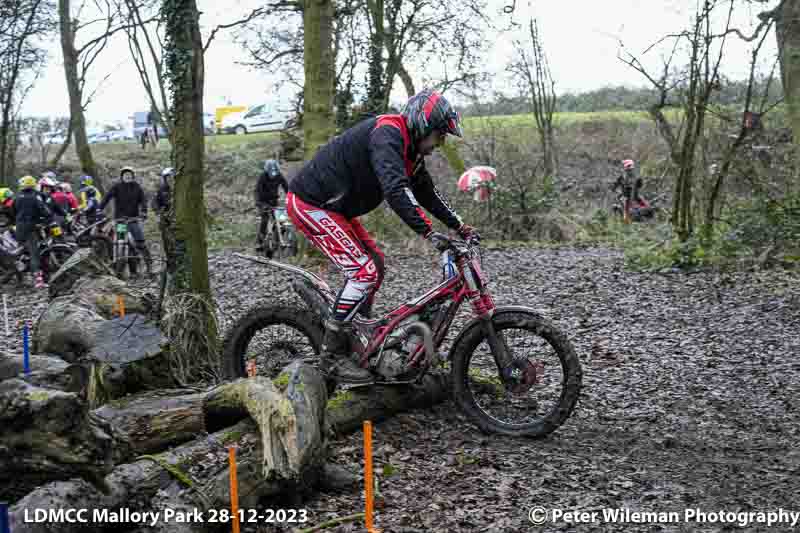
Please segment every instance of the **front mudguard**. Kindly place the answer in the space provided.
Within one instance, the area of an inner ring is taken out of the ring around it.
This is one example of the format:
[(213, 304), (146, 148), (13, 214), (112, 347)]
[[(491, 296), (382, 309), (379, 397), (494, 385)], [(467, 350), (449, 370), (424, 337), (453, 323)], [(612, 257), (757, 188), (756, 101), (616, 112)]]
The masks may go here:
[[(449, 359), (452, 361), (457, 350), (464, 337), (475, 328), (483, 328), (485, 319), (480, 317), (475, 317), (468, 322), (461, 330), (452, 344), (449, 351)], [(493, 320), (502, 315), (508, 313), (514, 313), (523, 312), (532, 314), (539, 318), (544, 318), (544, 315), (539, 311), (530, 307), (515, 305), (510, 305), (506, 306), (500, 306), (496, 308), (489, 319)]]

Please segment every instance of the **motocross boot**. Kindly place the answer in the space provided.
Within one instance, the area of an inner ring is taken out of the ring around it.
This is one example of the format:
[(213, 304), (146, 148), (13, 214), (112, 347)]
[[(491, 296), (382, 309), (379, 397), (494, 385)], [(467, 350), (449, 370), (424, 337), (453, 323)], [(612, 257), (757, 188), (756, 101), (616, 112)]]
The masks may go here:
[(376, 380), (369, 370), (360, 367), (352, 355), (350, 336), (352, 332), (352, 323), (330, 320), (325, 322), (325, 330), (322, 347), (322, 369), (338, 382), (345, 384), (369, 384)]

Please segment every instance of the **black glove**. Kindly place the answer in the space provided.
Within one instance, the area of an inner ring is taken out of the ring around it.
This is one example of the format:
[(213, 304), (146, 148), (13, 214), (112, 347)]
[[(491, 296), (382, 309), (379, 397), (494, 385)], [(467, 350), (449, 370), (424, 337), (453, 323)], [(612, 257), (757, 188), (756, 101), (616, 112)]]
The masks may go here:
[(479, 244), (481, 239), (481, 238), (477, 231), (473, 227), (463, 223), (457, 231), (460, 237), (466, 241), (471, 244)]
[(451, 242), (448, 236), (438, 232), (432, 231), (427, 234), (425, 238), (432, 243), (435, 248), (440, 252), (443, 252), (447, 250), (451, 247)]

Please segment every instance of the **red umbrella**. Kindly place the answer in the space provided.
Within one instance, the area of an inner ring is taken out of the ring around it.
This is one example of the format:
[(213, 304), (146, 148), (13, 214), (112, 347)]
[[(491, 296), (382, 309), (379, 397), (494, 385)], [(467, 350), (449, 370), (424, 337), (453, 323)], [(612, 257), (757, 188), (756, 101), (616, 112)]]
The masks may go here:
[(475, 166), (465, 171), (460, 177), (458, 181), (458, 188), (465, 192), (474, 192), (474, 197), (475, 201), (484, 201), (488, 199), (490, 194), (489, 184), (495, 180), (496, 176), (496, 171), (493, 167), (483, 166)]

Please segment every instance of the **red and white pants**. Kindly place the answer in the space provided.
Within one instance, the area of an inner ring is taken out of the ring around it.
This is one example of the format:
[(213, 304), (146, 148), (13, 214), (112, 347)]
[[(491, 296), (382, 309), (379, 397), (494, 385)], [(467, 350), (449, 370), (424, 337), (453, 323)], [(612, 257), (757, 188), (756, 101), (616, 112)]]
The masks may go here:
[(378, 248), (376, 243), (357, 218), (349, 219), (340, 214), (310, 205), (290, 192), (287, 196), (287, 214), (297, 229), (302, 232), (311, 243), (337, 265), (346, 277), (346, 282), (337, 297), (332, 318), (338, 321), (350, 321), (364, 304), (370, 309), (384, 276), (384, 254)]

